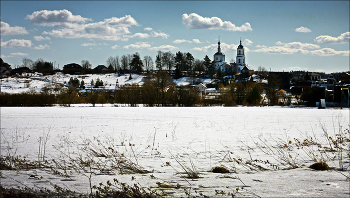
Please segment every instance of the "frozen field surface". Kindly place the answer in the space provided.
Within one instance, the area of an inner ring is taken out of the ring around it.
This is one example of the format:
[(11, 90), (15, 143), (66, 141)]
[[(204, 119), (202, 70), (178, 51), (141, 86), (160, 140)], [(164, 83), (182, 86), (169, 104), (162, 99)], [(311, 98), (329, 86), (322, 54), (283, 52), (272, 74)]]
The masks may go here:
[[(147, 187), (168, 193), (168, 196), (186, 196), (185, 191), (197, 196), (201, 193), (211, 197), (215, 196), (220, 197), (230, 192), (238, 196), (285, 197), (349, 197), (349, 170), (340, 172), (339, 167), (349, 168), (349, 151), (321, 152), (310, 141), (305, 145), (296, 147), (295, 142), (313, 139), (324, 147), (330, 144), (326, 136), (337, 137), (337, 133), (349, 139), (349, 109), (284, 108), (280, 107), (155, 107), (92, 107), (79, 105), (72, 107), (1, 107), (1, 155), (19, 155), (29, 160), (46, 160), (51, 164), (55, 160), (57, 170), (66, 173), (66, 178), (54, 173), (52, 169), (45, 168), (15, 171), (1, 171), (1, 185), (8, 187), (28, 187), (53, 189), (54, 184), (74, 191), (86, 193), (90, 191), (88, 174), (71, 169), (66, 163), (70, 160), (83, 159), (94, 156), (94, 162), (98, 163), (100, 168), (95, 170), (91, 176), (92, 186), (116, 178), (120, 181), (130, 184), (138, 183), (143, 187)], [(117, 156), (108, 156), (107, 150), (113, 150), (120, 158), (148, 172), (142, 173), (122, 173), (107, 160)], [(327, 162), (331, 169), (327, 171), (318, 171), (308, 168), (315, 160)], [(231, 172), (223, 174), (211, 172), (212, 168), (217, 166), (224, 166)], [(198, 174), (199, 178), (186, 178), (190, 172)], [(36, 175), (38, 179), (32, 179), (29, 175)], [(108, 174), (104, 174), (103, 169), (108, 169)], [(57, 168), (59, 162), (61, 169)]]

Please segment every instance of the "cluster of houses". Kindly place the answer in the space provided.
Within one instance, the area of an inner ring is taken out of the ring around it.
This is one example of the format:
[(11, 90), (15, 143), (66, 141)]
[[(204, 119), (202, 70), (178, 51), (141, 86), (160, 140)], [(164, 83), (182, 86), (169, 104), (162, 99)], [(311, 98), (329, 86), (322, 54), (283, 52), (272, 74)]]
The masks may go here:
[[(62, 72), (68, 74), (81, 74), (83, 71), (83, 67), (78, 64), (74, 63), (69, 63), (71, 64), (64, 65), (63, 70)], [(99, 65), (93, 69), (93, 72), (96, 73), (108, 73), (110, 72), (108, 68), (106, 66), (102, 65)]]
[[(22, 75), (29, 76), (38, 75), (42, 75), (44, 74), (39, 74), (33, 71), (27, 67), (20, 67), (13, 69), (1, 68), (1, 72), (0, 77), (15, 76), (20, 76), (18, 75), (24, 76)], [(73, 74), (71, 75), (77, 74), (81, 74), (83, 70), (83, 67), (78, 64), (74, 63), (72, 63), (70, 64), (64, 65), (63, 70), (61, 71), (53, 71), (54, 73), (58, 72), (62, 72), (66, 74)], [(108, 73), (110, 72), (108, 68), (106, 66), (102, 65), (99, 65), (93, 69), (93, 72), (96, 73)]]

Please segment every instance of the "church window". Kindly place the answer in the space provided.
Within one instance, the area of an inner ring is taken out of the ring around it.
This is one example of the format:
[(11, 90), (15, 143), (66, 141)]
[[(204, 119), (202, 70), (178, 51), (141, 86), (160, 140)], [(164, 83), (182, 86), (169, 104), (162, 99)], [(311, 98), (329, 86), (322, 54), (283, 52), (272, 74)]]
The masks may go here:
[(238, 63), (242, 62), (241, 61), (241, 59), (238, 59)]
[(239, 56), (241, 53), (240, 49), (238, 52)]

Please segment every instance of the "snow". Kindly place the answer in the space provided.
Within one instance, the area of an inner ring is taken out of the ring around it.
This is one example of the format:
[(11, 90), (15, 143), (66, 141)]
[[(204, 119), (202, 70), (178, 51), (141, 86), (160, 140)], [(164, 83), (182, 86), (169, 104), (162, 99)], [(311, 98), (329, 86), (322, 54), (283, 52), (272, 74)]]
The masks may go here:
[[(280, 107), (119, 107), (111, 105), (92, 107), (86, 104), (69, 107), (1, 107), (1, 154), (5, 155), (15, 152), (29, 160), (38, 160), (39, 139), (48, 135), (45, 158), (49, 160), (62, 158), (60, 151), (53, 146), (71, 142), (66, 148), (76, 158), (78, 153), (84, 153), (81, 146), (86, 140), (99, 141), (104, 144), (117, 146), (126, 157), (152, 173), (141, 174), (123, 174), (106, 175), (96, 174), (91, 177), (93, 185), (115, 178), (129, 184), (138, 183), (144, 187), (157, 188), (157, 182), (181, 185), (180, 189), (162, 189), (174, 196), (186, 196), (183, 190), (191, 188), (191, 194), (196, 195), (195, 190), (211, 197), (221, 197), (220, 191), (233, 192), (239, 188), (240, 195), (270, 197), (349, 197), (349, 180), (342, 174), (349, 175), (346, 171), (340, 172), (336, 170), (339, 166), (339, 160), (327, 158), (327, 162), (332, 169), (328, 171), (316, 171), (307, 167), (314, 162), (302, 149), (289, 151), (285, 154), (291, 155), (300, 168), (291, 169), (281, 163), (282, 155), (269, 155), (257, 146), (273, 147), (281, 142), (287, 142), (296, 138), (302, 141), (308, 137), (316, 138), (327, 145), (324, 134), (325, 130), (332, 136), (339, 132), (349, 128), (349, 109), (284, 108)], [(89, 193), (88, 177), (72, 171), (71, 180), (52, 174), (49, 170), (37, 169), (26, 171), (2, 171), (1, 185), (6, 187), (23, 186), (52, 189), (52, 183), (75, 191)], [(257, 160), (260, 165), (268, 170), (252, 170), (234, 161), (240, 159), (244, 161)], [(200, 177), (196, 179), (185, 179), (181, 164), (198, 172)], [(209, 172), (213, 167), (222, 165), (230, 169), (229, 175)], [(99, 78), (110, 83), (115, 82), (115, 76)], [(120, 83), (130, 83), (126, 75), (118, 78)], [(344, 152), (344, 166), (349, 167), (349, 159)], [(142, 82), (141, 77), (133, 76), (133, 82)], [(40, 176), (39, 180), (28, 179), (32, 174)], [(60, 82), (68, 79), (61, 77)], [(109, 82), (107, 78), (114, 78)], [(87, 76), (88, 81), (92, 78)]]
[[(26, 77), (28, 76), (18, 77), (12, 77), (1, 79), (1, 92), (6, 93), (21, 93), (31, 91), (40, 92), (43, 87), (48, 83), (54, 83), (61, 84), (67, 86), (70, 78), (78, 78), (79, 82), (84, 81), (86, 88), (91, 88), (91, 81), (96, 82), (97, 79), (101, 80), (104, 84), (104, 88), (107, 90), (114, 90), (116, 87), (116, 85), (121, 86), (127, 84), (136, 84), (143, 85), (143, 75), (134, 74), (125, 74), (121, 75), (115, 74), (100, 74), (73, 75), (65, 74), (58, 73), (54, 75), (40, 76)], [(130, 80), (130, 75), (132, 77)]]
[[(134, 74), (96, 74), (76, 75), (72, 75), (59, 73), (53, 74), (55, 75), (39, 76), (40, 75), (29, 76), (26, 74), (22, 76), (18, 77), (10, 77), (1, 79), (1, 92), (6, 93), (21, 93), (30, 91), (34, 91), (39, 93), (45, 85), (55, 83), (67, 86), (70, 78), (78, 78), (79, 82), (84, 81), (86, 89), (90, 89), (92, 79), (95, 83), (97, 79), (101, 80), (104, 84), (104, 90), (112, 90), (116, 89), (116, 85), (118, 87), (128, 84), (130, 85), (134, 84), (143, 85), (144, 81), (144, 75)], [(205, 85), (214, 82), (210, 79), (206, 79), (187, 77), (182, 78), (176, 79), (173, 80), (176, 85), (180, 86), (184, 86), (191, 85), (194, 83), (202, 83)]]

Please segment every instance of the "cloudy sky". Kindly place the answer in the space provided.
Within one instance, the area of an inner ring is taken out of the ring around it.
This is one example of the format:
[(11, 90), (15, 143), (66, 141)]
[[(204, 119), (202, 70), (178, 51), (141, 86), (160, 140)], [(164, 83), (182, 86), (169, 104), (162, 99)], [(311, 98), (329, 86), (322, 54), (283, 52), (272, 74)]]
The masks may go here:
[(236, 49), (241, 39), (246, 51), (246, 63), (255, 69), (261, 66), (273, 71), (287, 71), (296, 70), (329, 72), (349, 71), (349, 1), (200, 1), (38, 1), (1, 1), (1, 56), (5, 62), (11, 64), (13, 68), (22, 64), (22, 58), (27, 57), (34, 61), (40, 58), (54, 63), (62, 69), (64, 64), (73, 63), (79, 63), (83, 60), (89, 60), (93, 67), (102, 64), (106, 64), (108, 57), (138, 52), (142, 57), (148, 55), (155, 59), (157, 51), (186, 52), (192, 53), (195, 58), (202, 59), (207, 55), (213, 60), (213, 55), (217, 50), (217, 43), (220, 36), (222, 51), (226, 56), (226, 61), (229, 62), (236, 57)]

